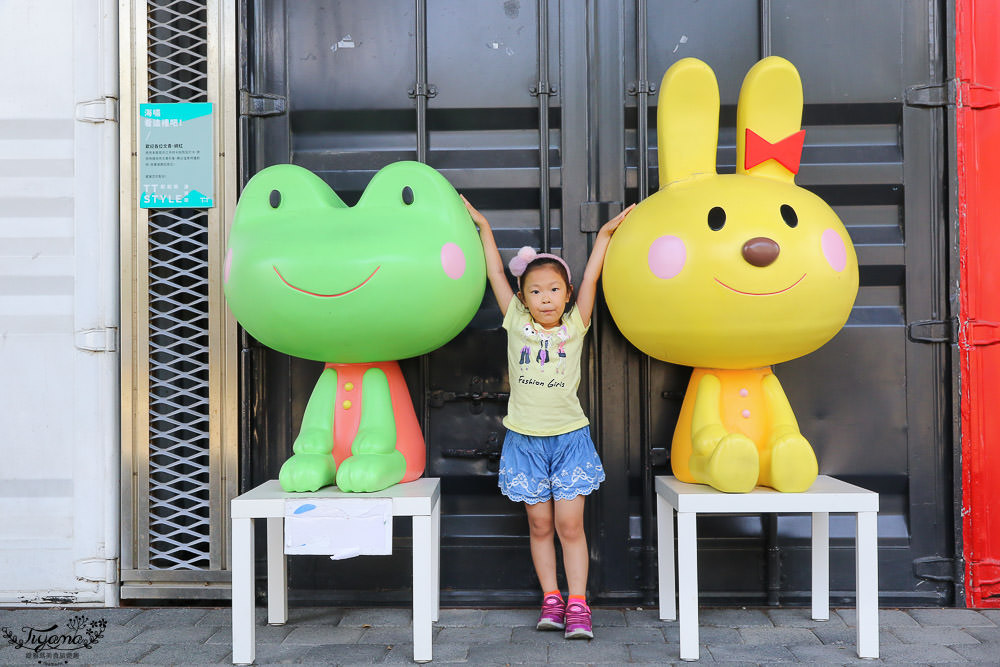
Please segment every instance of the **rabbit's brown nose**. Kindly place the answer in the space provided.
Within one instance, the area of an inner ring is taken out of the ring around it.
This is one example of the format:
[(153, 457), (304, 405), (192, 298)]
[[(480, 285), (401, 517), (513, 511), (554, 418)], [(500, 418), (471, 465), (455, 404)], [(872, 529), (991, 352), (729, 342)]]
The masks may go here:
[(775, 261), (779, 255), (780, 249), (779, 245), (772, 239), (764, 237), (756, 237), (745, 242), (742, 248), (742, 254), (745, 260), (753, 266), (762, 267), (766, 267)]

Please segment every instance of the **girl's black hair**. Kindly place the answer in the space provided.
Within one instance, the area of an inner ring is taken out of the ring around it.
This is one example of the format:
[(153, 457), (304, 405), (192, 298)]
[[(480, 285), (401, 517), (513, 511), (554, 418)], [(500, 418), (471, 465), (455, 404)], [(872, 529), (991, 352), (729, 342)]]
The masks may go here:
[(565, 312), (568, 312), (575, 304), (576, 295), (568, 276), (567, 271), (564, 265), (556, 260), (548, 257), (538, 257), (527, 264), (524, 271), (521, 276), (517, 278), (518, 284), (518, 291), (521, 291), (521, 287), (524, 280), (532, 270), (540, 268), (544, 266), (550, 266), (554, 267), (562, 278), (570, 293), (570, 298), (567, 304)]

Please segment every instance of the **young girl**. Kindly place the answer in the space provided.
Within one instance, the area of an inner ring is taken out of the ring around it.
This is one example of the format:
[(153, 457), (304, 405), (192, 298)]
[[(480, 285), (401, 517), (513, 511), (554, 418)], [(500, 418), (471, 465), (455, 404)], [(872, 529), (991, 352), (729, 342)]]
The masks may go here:
[[(500, 461), (499, 484), (502, 493), (514, 501), (525, 503), (529, 526), (531, 556), (543, 593), (542, 610), (536, 627), (541, 630), (565, 630), (565, 638), (593, 638), (591, 612), (585, 598), (589, 559), (583, 520), (585, 496), (596, 490), (606, 476), (590, 435), (589, 422), (578, 401), (582, 340), (590, 325), (599, 278), (610, 238), (632, 207), (627, 208), (600, 229), (580, 283), (575, 305), (570, 307), (573, 289), (569, 267), (560, 257), (523, 247), (508, 265), (518, 281), (517, 299), (507, 279), (495, 240), (486, 218), (465, 200), (473, 221), (477, 224), (485, 254), (488, 278), (503, 317), (503, 327), (508, 333), (507, 351), (510, 389), (508, 413), (503, 422), (507, 430)], [(556, 580), (556, 560), (553, 529), (559, 536), (569, 591), (568, 602), (564, 602)], [(562, 373), (553, 373), (547, 341), (558, 340), (558, 356)], [(535, 346), (536, 355), (524, 351)]]

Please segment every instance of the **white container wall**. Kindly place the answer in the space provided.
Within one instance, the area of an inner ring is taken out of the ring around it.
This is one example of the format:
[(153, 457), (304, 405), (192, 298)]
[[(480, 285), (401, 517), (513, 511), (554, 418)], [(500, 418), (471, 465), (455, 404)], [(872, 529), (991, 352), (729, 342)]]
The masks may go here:
[(118, 242), (117, 3), (112, 0), (3, 0), (0, 4), (0, 82), (3, 103), (0, 107), (0, 461), (0, 604), (117, 604), (119, 475)]

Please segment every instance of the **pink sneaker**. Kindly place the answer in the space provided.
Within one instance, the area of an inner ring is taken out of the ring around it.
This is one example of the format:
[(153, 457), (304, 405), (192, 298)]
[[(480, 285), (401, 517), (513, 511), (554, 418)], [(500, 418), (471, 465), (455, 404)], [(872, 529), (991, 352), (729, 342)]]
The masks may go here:
[(591, 608), (586, 604), (573, 599), (566, 608), (565, 617), (565, 639), (593, 639)]
[(564, 618), (566, 609), (565, 604), (561, 596), (554, 594), (545, 596), (543, 602), (540, 616), (536, 625), (536, 629), (541, 630), (562, 630), (565, 626), (565, 622)]

